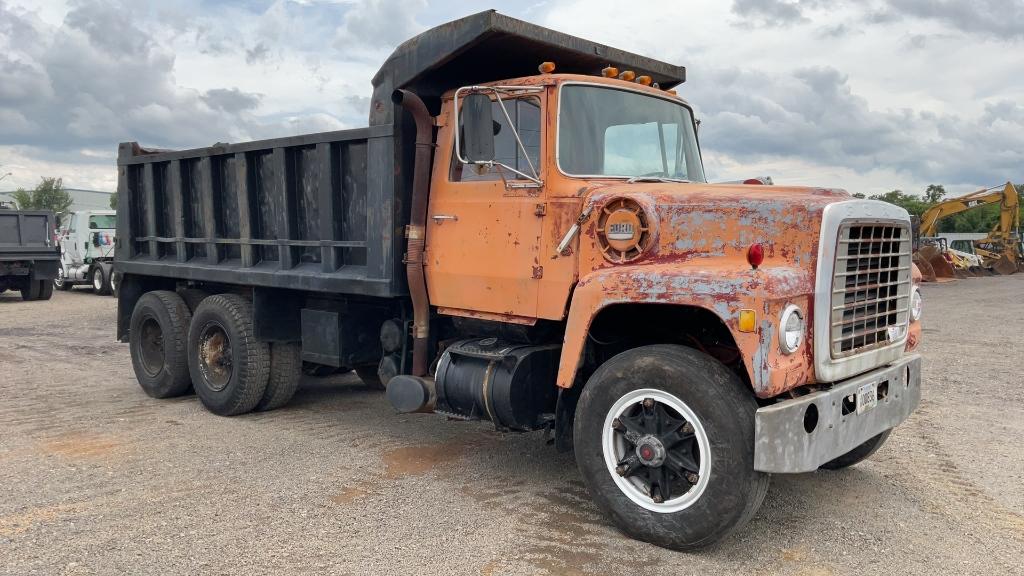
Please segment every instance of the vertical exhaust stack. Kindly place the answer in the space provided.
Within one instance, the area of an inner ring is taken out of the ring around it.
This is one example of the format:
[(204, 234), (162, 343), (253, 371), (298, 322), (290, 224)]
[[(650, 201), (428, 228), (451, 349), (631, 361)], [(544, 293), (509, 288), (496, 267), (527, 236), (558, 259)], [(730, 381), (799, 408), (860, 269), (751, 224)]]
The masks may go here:
[(416, 125), (415, 153), (410, 222), (406, 228), (407, 248), (405, 256), (407, 279), (413, 306), (413, 349), (412, 376), (424, 376), (428, 373), (429, 304), (424, 273), (423, 258), (432, 155), (433, 143), (433, 124), (432, 119), (423, 101), (414, 93), (406, 90), (398, 89), (393, 92), (391, 98), (394, 103), (400, 105), (412, 115)]

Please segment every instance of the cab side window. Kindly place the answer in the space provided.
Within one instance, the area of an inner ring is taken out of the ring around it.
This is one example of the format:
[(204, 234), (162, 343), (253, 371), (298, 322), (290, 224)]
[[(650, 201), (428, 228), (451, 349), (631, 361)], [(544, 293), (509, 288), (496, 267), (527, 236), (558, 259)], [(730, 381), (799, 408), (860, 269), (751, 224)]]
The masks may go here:
[[(500, 104), (496, 101), (492, 101), (492, 115), (494, 120), (495, 140), (495, 161), (512, 167), (526, 174), (533, 174), (530, 163), (539, 171), (541, 121), (540, 102), (538, 98), (529, 97), (514, 99), (503, 98), (506, 111), (515, 126), (527, 155), (524, 155), (516, 140), (515, 133), (509, 126)], [(462, 164), (453, 152), (450, 174), (450, 180), (455, 182), (500, 180), (502, 176), (498, 168)], [(521, 178), (514, 174), (506, 171), (505, 178), (510, 180)], [(462, 130), (461, 110), (460, 106), (459, 130)]]

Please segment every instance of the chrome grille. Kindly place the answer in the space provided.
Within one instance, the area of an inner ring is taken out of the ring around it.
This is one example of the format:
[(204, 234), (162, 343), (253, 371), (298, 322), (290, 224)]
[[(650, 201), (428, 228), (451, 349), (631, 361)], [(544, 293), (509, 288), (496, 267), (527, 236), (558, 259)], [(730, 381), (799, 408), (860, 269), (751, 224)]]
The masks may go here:
[(903, 222), (846, 222), (840, 226), (833, 283), (831, 317), (831, 354), (833, 358), (844, 357), (887, 345), (904, 337), (907, 329), (911, 286), (911, 243), (909, 226)]

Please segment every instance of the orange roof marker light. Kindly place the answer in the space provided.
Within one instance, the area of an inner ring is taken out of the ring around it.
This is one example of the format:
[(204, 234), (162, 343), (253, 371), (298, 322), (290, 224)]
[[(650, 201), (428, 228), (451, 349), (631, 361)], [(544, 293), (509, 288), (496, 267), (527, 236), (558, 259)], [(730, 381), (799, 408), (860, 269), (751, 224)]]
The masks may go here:
[(613, 78), (618, 76), (619, 72), (618, 68), (609, 66), (602, 69), (602, 76), (609, 78)]
[(652, 80), (651, 76), (646, 75), (642, 75), (634, 79), (636, 83), (646, 86), (650, 86), (652, 84)]
[(554, 62), (548, 61), (544, 61), (546, 62), (541, 63), (538, 67), (539, 72), (543, 74), (550, 74), (555, 70), (556, 66)]
[(621, 80), (630, 81), (630, 82), (634, 80), (636, 76), (635, 72), (627, 70), (620, 73), (617, 77)]

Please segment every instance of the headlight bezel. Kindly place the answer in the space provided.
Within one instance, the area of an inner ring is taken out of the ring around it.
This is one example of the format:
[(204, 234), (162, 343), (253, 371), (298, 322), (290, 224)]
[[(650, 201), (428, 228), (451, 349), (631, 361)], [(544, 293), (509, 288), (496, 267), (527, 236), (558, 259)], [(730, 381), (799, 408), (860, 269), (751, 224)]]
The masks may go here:
[[(807, 328), (805, 319), (802, 310), (795, 304), (789, 304), (784, 309), (781, 315), (778, 329), (779, 343), (779, 347), (781, 352), (786, 355), (791, 355), (798, 351), (805, 342)], [(798, 318), (799, 324), (799, 331), (793, 331), (789, 329), (788, 325), (790, 321), (794, 316)], [(791, 342), (790, 338), (791, 332), (797, 332), (795, 341)]]
[(909, 310), (910, 322), (919, 322), (923, 314), (923, 298), (919, 286), (914, 286), (912, 289)]

